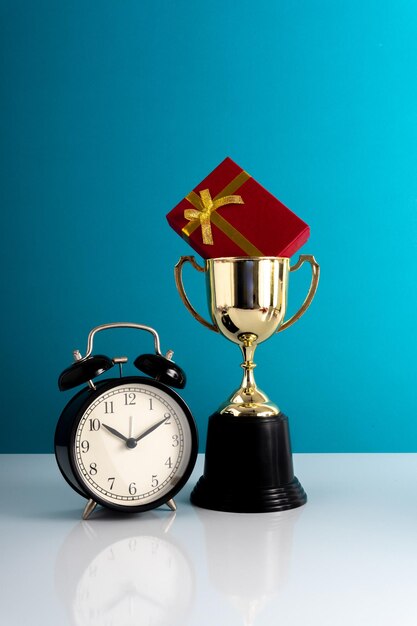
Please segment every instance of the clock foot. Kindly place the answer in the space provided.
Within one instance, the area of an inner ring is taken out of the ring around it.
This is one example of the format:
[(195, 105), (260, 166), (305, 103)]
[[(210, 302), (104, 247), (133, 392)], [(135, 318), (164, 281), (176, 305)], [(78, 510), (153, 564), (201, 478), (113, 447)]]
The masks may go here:
[(91, 498), (87, 503), (83, 512), (82, 518), (83, 520), (87, 520), (96, 507), (98, 503), (93, 500)]
[(176, 511), (177, 507), (175, 502), (174, 499), (170, 499), (166, 504), (172, 511)]

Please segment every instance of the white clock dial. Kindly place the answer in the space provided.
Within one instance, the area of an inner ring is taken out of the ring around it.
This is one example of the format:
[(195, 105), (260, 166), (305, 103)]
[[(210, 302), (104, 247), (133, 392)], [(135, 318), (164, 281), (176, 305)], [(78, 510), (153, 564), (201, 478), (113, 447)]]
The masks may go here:
[(116, 505), (131, 507), (145, 505), (161, 498), (173, 489), (187, 469), (192, 451), (192, 436), (188, 421), (181, 406), (164, 390), (144, 382), (131, 382), (113, 387), (98, 395), (81, 417), (76, 430), (74, 456), (75, 466), (81, 480), (98, 499)]

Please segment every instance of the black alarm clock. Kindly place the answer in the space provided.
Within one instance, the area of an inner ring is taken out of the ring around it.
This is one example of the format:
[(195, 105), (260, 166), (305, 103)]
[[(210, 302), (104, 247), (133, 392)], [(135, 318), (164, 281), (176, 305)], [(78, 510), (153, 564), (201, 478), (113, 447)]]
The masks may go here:
[[(176, 509), (174, 497), (185, 484), (194, 468), (198, 450), (198, 439), (196, 425), (190, 410), (185, 402), (172, 388), (184, 388), (186, 381), (185, 372), (172, 361), (173, 352), (169, 351), (165, 356), (161, 353), (159, 337), (154, 328), (134, 323), (112, 323), (95, 327), (89, 333), (86, 353), (83, 357), (78, 350), (73, 351), (75, 362), (60, 374), (58, 385), (61, 391), (72, 389), (82, 384), (87, 384), (66, 405), (59, 419), (55, 434), (55, 456), (62, 474), (73, 489), (88, 500), (82, 518), (87, 519), (97, 504), (121, 512), (141, 512), (167, 504), (172, 511)], [(123, 376), (122, 366), (128, 357), (110, 358), (103, 355), (92, 355), (94, 335), (100, 331), (115, 328), (131, 328), (147, 331), (154, 336), (155, 353), (138, 355), (133, 365), (147, 376)], [(97, 377), (118, 364), (120, 376), (96, 381)]]

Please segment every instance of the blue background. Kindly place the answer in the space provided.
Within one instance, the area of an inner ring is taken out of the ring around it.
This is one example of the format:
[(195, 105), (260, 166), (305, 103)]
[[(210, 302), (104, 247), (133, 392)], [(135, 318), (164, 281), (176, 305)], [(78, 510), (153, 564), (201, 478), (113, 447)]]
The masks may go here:
[[(1, 331), (2, 380), (0, 449), (4, 452), (51, 452), (56, 421), (71, 392), (59, 393), (56, 376), (69, 364), (74, 347), (84, 352), (88, 330), (99, 323), (122, 320), (154, 325), (160, 333), (163, 350), (174, 348), (176, 361), (188, 372), (188, 387), (183, 393), (198, 421), (203, 449), (208, 414), (240, 383), (239, 348), (199, 326), (185, 310), (174, 287), (173, 265), (190, 248), (167, 225), (164, 215), (228, 154), (311, 226), (312, 236), (301, 252), (316, 254), (323, 273), (316, 300), (299, 323), (257, 349), (257, 381), (290, 417), (294, 451), (411, 451), (417, 449), (416, 333), (417, 209), (417, 4), (413, 1), (240, 1), (96, 1), (9, 0), (0, 3), (1, 131)], [(149, 335), (123, 330), (97, 336), (97, 352), (133, 357), (153, 348)], [(293, 312), (302, 300), (309, 280), (306, 268), (291, 277), (289, 308)], [(190, 271), (186, 273), (187, 288), (197, 308), (205, 310), (203, 277)]]

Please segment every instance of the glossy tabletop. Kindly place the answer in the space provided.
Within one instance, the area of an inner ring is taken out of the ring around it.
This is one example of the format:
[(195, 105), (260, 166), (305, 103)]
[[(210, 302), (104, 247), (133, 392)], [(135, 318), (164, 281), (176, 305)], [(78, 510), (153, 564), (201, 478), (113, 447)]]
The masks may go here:
[(306, 506), (281, 514), (229, 514), (194, 508), (189, 502), (189, 492), (201, 473), (203, 460), (201, 454), (192, 478), (177, 498), (176, 514), (165, 508), (139, 515), (123, 516), (97, 509), (89, 521), (80, 520), (85, 501), (69, 488), (58, 472), (53, 455), (0, 455), (0, 621), (1, 625), (160, 626), (317, 625), (416, 626), (417, 617), (417, 454), (313, 454), (295, 456), (296, 473), (310, 498)]

